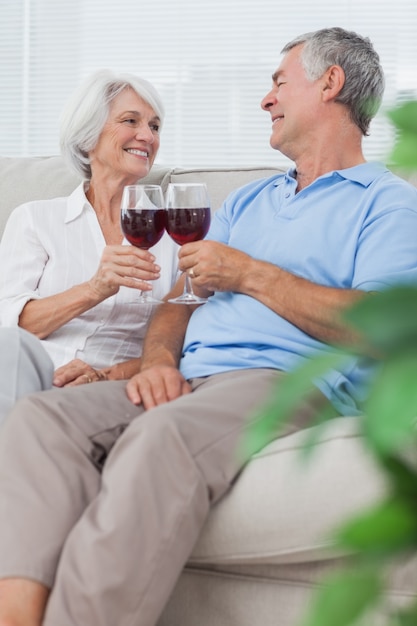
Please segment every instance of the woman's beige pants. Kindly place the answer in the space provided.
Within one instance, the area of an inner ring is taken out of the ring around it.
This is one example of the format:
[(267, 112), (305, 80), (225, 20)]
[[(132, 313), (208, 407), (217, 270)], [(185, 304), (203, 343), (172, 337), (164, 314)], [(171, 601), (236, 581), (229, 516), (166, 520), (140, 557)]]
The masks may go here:
[(0, 424), (19, 398), (31, 393), (52, 388), (53, 364), (41, 343), (35, 336), (17, 327), (0, 327)]

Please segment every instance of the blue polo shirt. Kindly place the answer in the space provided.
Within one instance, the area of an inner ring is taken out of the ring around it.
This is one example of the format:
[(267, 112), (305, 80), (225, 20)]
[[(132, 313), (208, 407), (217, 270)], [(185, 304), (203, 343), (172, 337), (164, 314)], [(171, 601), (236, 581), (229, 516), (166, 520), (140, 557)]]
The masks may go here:
[[(297, 194), (294, 171), (253, 182), (230, 194), (223, 205), (215, 214), (207, 238), (227, 244), (255, 258), (272, 263), (312, 282), (331, 287), (369, 291), (383, 289), (395, 284), (417, 284), (417, 190), (378, 163), (367, 163), (349, 169), (334, 171), (320, 177)], [(331, 350), (330, 346), (311, 337), (252, 297), (235, 292), (216, 292), (207, 303), (194, 312), (188, 325), (181, 364), (181, 371), (187, 379), (243, 368), (272, 368), (289, 372), (309, 356)], [(342, 414), (358, 414), (357, 401), (362, 398), (371, 367), (370, 362), (354, 360), (342, 371), (332, 371), (315, 383)]]

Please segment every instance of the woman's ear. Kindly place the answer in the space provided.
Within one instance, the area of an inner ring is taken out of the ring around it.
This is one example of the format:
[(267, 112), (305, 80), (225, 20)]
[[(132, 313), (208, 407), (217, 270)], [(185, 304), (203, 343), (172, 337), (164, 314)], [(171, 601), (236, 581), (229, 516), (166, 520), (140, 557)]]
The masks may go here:
[(344, 71), (341, 66), (337, 65), (331, 65), (324, 74), (322, 78), (323, 82), (323, 86), (322, 93), (323, 101), (328, 101), (337, 97), (341, 91), (344, 85), (345, 81), (345, 75)]

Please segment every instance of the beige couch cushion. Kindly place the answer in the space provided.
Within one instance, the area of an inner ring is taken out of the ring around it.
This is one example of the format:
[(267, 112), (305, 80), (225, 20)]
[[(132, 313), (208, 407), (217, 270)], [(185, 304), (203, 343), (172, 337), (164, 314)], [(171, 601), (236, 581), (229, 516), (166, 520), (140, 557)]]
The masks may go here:
[(314, 561), (328, 556), (331, 531), (347, 517), (376, 501), (386, 491), (380, 474), (365, 447), (359, 433), (357, 417), (340, 417), (329, 422), (319, 436), (317, 445), (306, 465), (300, 452), (305, 444), (306, 430), (275, 440), (254, 457), (238, 478), (232, 490), (214, 507), (191, 557), (190, 563), (194, 565), (211, 564), (241, 564), (292, 563)]
[(26, 158), (0, 157), (0, 236), (3, 231), (5, 223), (11, 210), (22, 203), (32, 200), (51, 198), (70, 194), (80, 181), (75, 174), (70, 171), (68, 167), (60, 156), (52, 156), (50, 157), (30, 157)]

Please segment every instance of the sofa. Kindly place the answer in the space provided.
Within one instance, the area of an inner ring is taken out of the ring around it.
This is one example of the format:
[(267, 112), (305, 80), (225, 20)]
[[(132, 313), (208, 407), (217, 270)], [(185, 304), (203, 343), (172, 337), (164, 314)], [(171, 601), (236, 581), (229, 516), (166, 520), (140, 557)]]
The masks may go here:
[[(337, 552), (331, 538), (333, 530), (348, 517), (378, 501), (387, 489), (384, 479), (362, 442), (358, 417), (335, 418), (319, 435), (317, 444), (308, 462), (302, 461), (301, 451), (307, 432), (299, 432), (273, 442), (256, 454), (237, 479), (232, 489), (212, 509), (202, 533), (159, 621), (157, 626), (296, 626), (307, 609), (312, 593), (321, 583), (322, 579), (355, 557)], [(9, 213), (17, 205), (28, 200), (69, 194), (79, 182), (59, 156), (25, 158), (0, 157), (0, 236)], [(203, 181), (207, 183), (214, 211), (218, 208), (229, 191), (251, 180), (271, 175), (279, 170), (273, 167), (228, 169), (184, 169), (155, 165), (146, 182), (161, 184), (164, 189), (170, 181)], [(394, 567), (387, 583), (387, 599), (393, 604), (400, 605), (417, 596), (417, 558), (411, 557)]]

